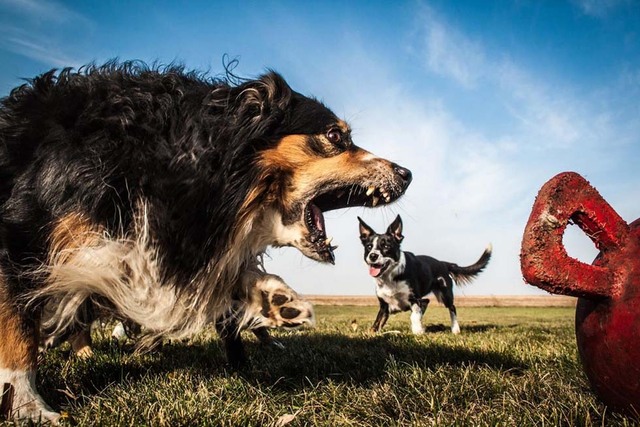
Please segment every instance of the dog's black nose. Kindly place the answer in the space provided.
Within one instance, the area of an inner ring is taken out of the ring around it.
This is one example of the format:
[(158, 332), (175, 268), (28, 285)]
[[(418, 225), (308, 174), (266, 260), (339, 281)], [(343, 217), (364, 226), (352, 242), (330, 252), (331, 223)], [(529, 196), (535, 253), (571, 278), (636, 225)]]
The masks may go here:
[(375, 262), (377, 260), (378, 256), (378, 254), (374, 253), (370, 253), (369, 256), (370, 261)]
[(396, 164), (394, 164), (394, 171), (402, 178), (404, 182), (403, 184), (406, 189), (411, 182), (412, 180), (412, 174), (410, 170), (400, 166)]

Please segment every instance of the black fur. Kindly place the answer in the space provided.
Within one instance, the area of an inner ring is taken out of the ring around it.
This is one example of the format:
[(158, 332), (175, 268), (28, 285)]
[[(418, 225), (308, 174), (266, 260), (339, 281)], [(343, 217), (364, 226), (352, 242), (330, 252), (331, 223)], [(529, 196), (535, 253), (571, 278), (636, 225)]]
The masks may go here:
[[(257, 152), (275, 143), (281, 135), (318, 131), (337, 118), (321, 104), (294, 92), (278, 74), (271, 72), (256, 80), (233, 85), (226, 79), (214, 79), (176, 67), (150, 68), (138, 62), (111, 63), (101, 67), (89, 66), (77, 72), (67, 69), (60, 72), (50, 71), (21, 86), (0, 102), (0, 202), (2, 206), (2, 238), (14, 264), (25, 265), (31, 260), (44, 258), (46, 250), (46, 230), (54, 219), (78, 209), (90, 214), (92, 222), (102, 225), (115, 234), (130, 227), (135, 202), (142, 193), (150, 203), (153, 213), (151, 226), (163, 257), (164, 275), (178, 278), (177, 282), (185, 283), (213, 257), (225, 251), (233, 220), (249, 190), (254, 187), (258, 178), (253, 163)], [(267, 94), (266, 83), (276, 90)], [(221, 194), (226, 195), (223, 204), (219, 198)]]

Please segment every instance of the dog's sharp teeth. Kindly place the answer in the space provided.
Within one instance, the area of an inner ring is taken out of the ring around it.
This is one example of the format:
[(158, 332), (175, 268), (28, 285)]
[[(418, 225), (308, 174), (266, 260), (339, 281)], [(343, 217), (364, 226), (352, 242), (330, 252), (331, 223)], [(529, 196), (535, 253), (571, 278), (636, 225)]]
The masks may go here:
[(374, 187), (376, 186), (370, 186), (367, 191), (366, 194), (366, 196), (369, 196), (373, 194), (376, 188)]
[(326, 246), (330, 246), (331, 241), (332, 243), (333, 237), (328, 237), (324, 242), (324, 243)]
[(379, 198), (377, 196), (373, 196), (372, 205), (373, 207), (377, 206), (378, 202), (379, 202)]

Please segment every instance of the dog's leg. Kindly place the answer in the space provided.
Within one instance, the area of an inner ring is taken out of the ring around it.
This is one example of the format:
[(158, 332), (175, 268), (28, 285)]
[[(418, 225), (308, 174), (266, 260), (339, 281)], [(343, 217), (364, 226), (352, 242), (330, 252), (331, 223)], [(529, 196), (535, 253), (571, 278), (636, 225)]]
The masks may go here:
[(226, 317), (221, 317), (216, 323), (216, 328), (220, 337), (224, 343), (225, 351), (228, 362), (233, 369), (241, 369), (247, 365), (247, 359), (246, 354), (240, 333), (238, 324), (233, 315)]
[(459, 334), (460, 332), (460, 328), (457, 319), (457, 314), (456, 310), (455, 305), (452, 304), (449, 308), (450, 313), (451, 323), (452, 323), (451, 330), (453, 334)]
[(383, 328), (387, 321), (389, 316), (389, 307), (387, 303), (383, 300), (379, 299), (380, 308), (376, 318), (372, 326), (371, 331), (373, 332), (377, 332)]
[(13, 395), (4, 399), (10, 409), (9, 417), (27, 419), (47, 421), (56, 423), (60, 416), (47, 405), (37, 391), (35, 385), (37, 362), (38, 336), (36, 314), (21, 312), (15, 305), (10, 302), (5, 286), (0, 276), (0, 334), (2, 338), (0, 342), (0, 389), (5, 389), (4, 384), (9, 384), (13, 387), (6, 387), (7, 391), (13, 389)]
[(419, 301), (411, 304), (411, 314), (410, 316), (412, 332), (416, 335), (424, 334), (424, 329), (421, 321), (424, 313), (423, 309), (423, 305)]
[(451, 330), (453, 334), (460, 334), (460, 328), (457, 319), (457, 312), (456, 308), (454, 304), (453, 287), (453, 283), (452, 279), (448, 276), (444, 277), (440, 277), (439, 280), (446, 282), (441, 292), (443, 305), (448, 308), (450, 314), (451, 324)]

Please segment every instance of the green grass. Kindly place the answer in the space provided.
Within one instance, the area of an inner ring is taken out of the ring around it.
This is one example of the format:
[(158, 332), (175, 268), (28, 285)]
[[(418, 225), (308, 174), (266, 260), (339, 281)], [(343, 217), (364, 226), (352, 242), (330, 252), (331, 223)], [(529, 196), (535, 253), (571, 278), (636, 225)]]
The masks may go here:
[(424, 320), (428, 332), (419, 338), (410, 334), (408, 312), (392, 316), (382, 334), (372, 335), (367, 332), (378, 310), (373, 307), (317, 306), (318, 324), (316, 330), (273, 333), (287, 349), (262, 348), (250, 334), (245, 335), (252, 364), (242, 375), (226, 369), (224, 354), (216, 337), (208, 331), (189, 343), (166, 344), (161, 350), (142, 355), (132, 354), (131, 347), (112, 344), (99, 330), (95, 334), (95, 356), (88, 360), (69, 359), (67, 345), (45, 354), (39, 375), (39, 387), (47, 401), (68, 414), (70, 420), (77, 425), (252, 426), (275, 425), (281, 416), (292, 415), (289, 426), (376, 426), (425, 425), (522, 426), (637, 425), (633, 420), (609, 412), (593, 395), (578, 360), (573, 329), (574, 308), (459, 308), (462, 333), (456, 337), (450, 333), (448, 314), (443, 307), (430, 307)]

